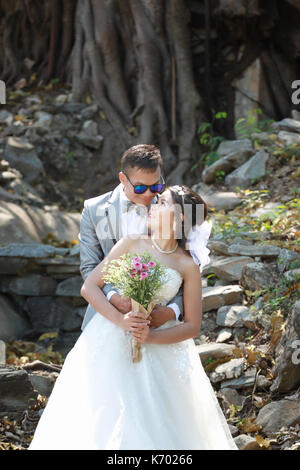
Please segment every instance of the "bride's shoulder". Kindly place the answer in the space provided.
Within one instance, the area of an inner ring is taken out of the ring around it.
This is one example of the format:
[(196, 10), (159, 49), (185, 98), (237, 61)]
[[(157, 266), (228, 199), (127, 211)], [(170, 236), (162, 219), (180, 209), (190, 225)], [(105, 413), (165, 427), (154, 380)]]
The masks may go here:
[(194, 261), (191, 255), (186, 252), (183, 252), (180, 256), (180, 258), (181, 270), (185, 278), (191, 277), (196, 275), (201, 277), (199, 267)]

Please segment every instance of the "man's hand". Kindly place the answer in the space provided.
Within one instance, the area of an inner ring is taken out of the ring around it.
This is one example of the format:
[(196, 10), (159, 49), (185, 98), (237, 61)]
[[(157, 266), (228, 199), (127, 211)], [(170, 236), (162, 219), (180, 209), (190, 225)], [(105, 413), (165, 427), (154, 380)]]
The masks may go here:
[(110, 303), (116, 307), (120, 312), (124, 314), (128, 313), (131, 309), (131, 301), (129, 297), (123, 297), (116, 293), (112, 295), (110, 299)]
[(175, 319), (175, 313), (173, 309), (169, 307), (156, 304), (148, 318), (151, 322), (149, 326), (152, 328), (156, 328), (160, 326), (168, 321), (172, 319)]

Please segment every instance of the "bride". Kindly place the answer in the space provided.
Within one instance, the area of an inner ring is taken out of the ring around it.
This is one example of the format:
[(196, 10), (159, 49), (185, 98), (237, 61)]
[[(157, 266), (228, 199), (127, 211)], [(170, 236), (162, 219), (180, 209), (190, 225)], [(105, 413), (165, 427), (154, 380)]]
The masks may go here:
[[(209, 261), (208, 250), (205, 245), (210, 232), (210, 226), (206, 220), (199, 226), (195, 217), (197, 206), (203, 205), (203, 201), (199, 195), (187, 187), (171, 186), (160, 195), (158, 203), (152, 206), (148, 221), (151, 236), (124, 238), (117, 242), (106, 257), (89, 275), (82, 286), (81, 294), (99, 313), (94, 315), (67, 356), (37, 427), (29, 449), (56, 449), (147, 450), (238, 450), (210, 382), (201, 363), (193, 338), (199, 335), (201, 324), (201, 268)], [(167, 277), (155, 299), (157, 303), (165, 305), (175, 296), (183, 281), (184, 321), (170, 320), (157, 328), (149, 328), (149, 319), (144, 314), (131, 312), (123, 315), (108, 301), (101, 289), (103, 285), (104, 263), (119, 258), (123, 253), (142, 254), (147, 251), (166, 267)], [(142, 360), (134, 364), (131, 357), (130, 342), (133, 338), (141, 343)], [(186, 227), (179, 240), (178, 233), (187, 224), (189, 234), (193, 233), (194, 238), (186, 238)], [(187, 222), (189, 211), (185, 208), (191, 209), (192, 216)], [(186, 248), (190, 239), (190, 251)], [(168, 237), (162, 236), (169, 231)]]

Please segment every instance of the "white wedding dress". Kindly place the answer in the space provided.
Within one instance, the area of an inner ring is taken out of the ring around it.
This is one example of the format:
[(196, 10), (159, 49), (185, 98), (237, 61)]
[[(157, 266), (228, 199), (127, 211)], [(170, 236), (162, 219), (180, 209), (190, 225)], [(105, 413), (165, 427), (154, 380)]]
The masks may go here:
[[(137, 363), (132, 363), (130, 346), (131, 334), (97, 313), (90, 321), (67, 356), (37, 427), (29, 450), (45, 449), (88, 450), (86, 449), (118, 450), (238, 450), (210, 382), (203, 368), (193, 339), (171, 344), (142, 344), (142, 360)], [(165, 305), (175, 296), (182, 282), (181, 275), (174, 269), (167, 267), (168, 279), (156, 297), (156, 302)], [(171, 327), (181, 322), (174, 320), (170, 320), (159, 328)]]

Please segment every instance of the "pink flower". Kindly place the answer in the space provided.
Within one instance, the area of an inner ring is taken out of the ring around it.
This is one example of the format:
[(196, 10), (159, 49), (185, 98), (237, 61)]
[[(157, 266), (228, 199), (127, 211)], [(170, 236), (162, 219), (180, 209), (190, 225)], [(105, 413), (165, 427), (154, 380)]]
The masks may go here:
[(142, 264), (139, 262), (134, 262), (134, 268), (137, 269), (141, 269), (142, 268)]
[(135, 257), (133, 261), (134, 263), (137, 262), (141, 261), (141, 257)]
[(137, 270), (136, 269), (132, 269), (131, 271), (132, 272), (130, 273), (135, 275), (137, 272)]
[(148, 264), (148, 267), (155, 267), (156, 265), (156, 263), (152, 261), (151, 260)]
[(148, 273), (147, 272), (143, 272), (140, 274), (140, 278), (138, 279), (142, 280), (147, 277), (148, 277)]
[(131, 272), (130, 275), (131, 278), (134, 278), (136, 276), (136, 272)]
[(144, 263), (142, 263), (142, 269), (145, 269), (143, 270), (148, 271), (148, 265)]

